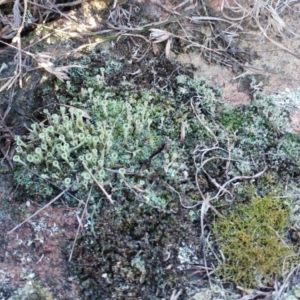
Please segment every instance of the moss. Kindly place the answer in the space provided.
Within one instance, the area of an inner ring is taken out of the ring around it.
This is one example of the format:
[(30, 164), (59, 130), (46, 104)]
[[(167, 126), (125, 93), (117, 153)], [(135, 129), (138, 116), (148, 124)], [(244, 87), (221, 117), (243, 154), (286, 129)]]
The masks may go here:
[[(103, 295), (113, 299), (136, 299), (140, 300), (161, 299), (166, 292), (169, 296), (175, 287), (185, 285), (184, 280), (185, 275), (182, 269), (186, 269), (190, 265), (185, 262), (179, 263), (179, 250), (182, 245), (188, 245), (194, 250), (195, 254), (199, 254), (199, 244), (198, 239), (199, 223), (191, 225), (188, 216), (178, 202), (174, 204), (173, 208), (176, 214), (135, 201), (129, 197), (117, 203), (113, 207), (105, 204), (94, 209), (93, 223), (88, 222), (86, 232), (78, 240), (71, 264), (73, 272), (77, 275), (81, 283), (81, 290), (86, 299), (104, 299)], [(187, 298), (186, 291), (182, 290), (182, 300)], [(93, 207), (89, 207), (89, 215)], [(200, 262), (196, 255), (196, 263)], [(93, 226), (93, 234), (90, 227)]]
[(299, 173), (300, 162), (299, 157), (299, 147), (300, 139), (299, 135), (289, 133), (285, 135), (284, 136), (280, 141), (277, 148), (278, 152), (277, 151), (278, 159), (282, 161), (283, 157), (287, 155), (289, 156), (291, 161), (296, 165), (296, 168), (291, 169), (291, 174), (293, 171)]
[(288, 268), (289, 256), (294, 254), (292, 247), (284, 242), (286, 240), (285, 231), (288, 225), (289, 213), (288, 208), (283, 206), (282, 201), (268, 197), (258, 199), (254, 199), (247, 205), (240, 205), (232, 212), (226, 215), (225, 219), (218, 219), (214, 226), (214, 233), (217, 238), (219, 247), (225, 258), (224, 262), (219, 266), (218, 273), (225, 281), (229, 280), (246, 287), (252, 287), (260, 284), (269, 282), (274, 276), (282, 274), (282, 268)]

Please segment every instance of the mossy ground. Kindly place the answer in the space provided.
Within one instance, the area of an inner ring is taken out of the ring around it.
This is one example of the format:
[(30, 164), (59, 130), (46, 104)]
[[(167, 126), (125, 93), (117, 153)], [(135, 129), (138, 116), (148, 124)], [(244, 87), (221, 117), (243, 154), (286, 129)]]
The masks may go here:
[[(71, 80), (67, 85), (57, 82), (53, 83), (53, 92), (49, 94), (49, 89), (41, 92), (38, 97), (52, 97), (49, 108), (50, 114), (56, 113), (60, 106), (68, 105), (87, 112), (93, 119), (85, 118), (85, 125), (91, 131), (98, 117), (98, 122), (106, 118), (107, 125), (118, 124), (119, 120), (111, 109), (106, 116), (101, 110), (94, 110), (92, 100), (95, 96), (109, 103), (130, 103), (133, 110), (147, 102), (148, 117), (152, 120), (150, 127), (152, 142), (139, 135), (135, 137), (136, 127), (132, 127), (131, 137), (124, 143), (124, 131), (120, 140), (117, 129), (113, 135), (111, 147), (121, 160), (111, 166), (107, 157), (103, 166), (109, 175), (103, 182), (103, 186), (115, 201), (113, 207), (92, 180), (88, 185), (73, 191), (76, 196), (86, 201), (91, 188), (85, 228), (77, 243), (73, 257), (72, 268), (80, 280), (84, 299), (112, 299), (159, 299), (168, 297), (173, 291), (183, 288), (182, 299), (186, 299), (193, 289), (194, 283), (190, 282), (186, 272), (192, 264), (203, 264), (203, 250), (200, 241), (201, 224), (198, 212), (204, 195), (211, 198), (216, 196), (222, 185), (230, 180), (225, 193), (220, 193), (212, 203), (224, 215), (228, 209), (233, 210), (226, 221), (219, 221), (214, 230), (213, 214), (207, 217), (207, 229), (215, 233), (216, 249), (223, 249), (227, 263), (222, 279), (250, 286), (255, 282), (253, 269), (245, 269), (245, 273), (240, 274), (240, 265), (247, 266), (242, 260), (239, 266), (229, 264), (238, 255), (249, 249), (253, 255), (253, 263), (265, 279), (282, 275), (278, 266), (286, 253), (284, 247), (275, 248), (275, 240), (263, 241), (260, 250), (250, 248), (253, 235), (251, 227), (244, 245), (238, 244), (233, 252), (226, 251), (226, 239), (235, 238), (240, 239), (241, 228), (247, 229), (242, 220), (250, 218), (255, 231), (257, 226), (269, 234), (277, 231), (278, 240), (284, 229), (276, 226), (287, 224), (288, 214), (281, 201), (273, 202), (271, 196), (285, 196), (285, 186), (296, 186), (300, 171), (298, 159), (299, 147), (297, 136), (285, 133), (283, 129), (287, 119), (286, 114), (271, 120), (259, 100), (241, 108), (229, 108), (221, 103), (221, 92), (201, 79), (192, 77), (191, 73), (167, 61), (150, 62), (151, 67), (157, 71), (154, 77), (149, 65), (141, 77), (133, 77), (124, 63), (116, 62), (106, 54), (95, 53), (84, 57), (78, 62), (89, 67), (70, 71)], [(70, 171), (68, 164), (60, 160), (64, 172), (53, 171), (46, 162), (29, 166), (34, 172), (24, 180), (23, 174), (29, 172), (21, 167), (15, 174), (16, 181), (31, 193), (37, 193), (37, 197), (58, 192), (56, 188), (34, 174), (46, 175), (63, 190), (66, 175), (76, 183), (80, 183), (80, 175), (84, 170), (81, 164), (76, 162), (76, 155), (88, 155), (89, 148), (84, 147), (72, 156), (76, 172)], [(254, 216), (248, 215), (242, 207), (255, 197), (264, 209), (255, 208), (257, 212)], [(179, 259), (179, 249), (186, 246), (194, 251), (184, 263)], [(40, 143), (39, 139), (30, 139), (29, 148), (32, 152)], [(36, 117), (44, 121), (46, 128), (49, 120), (40, 110)], [(102, 76), (105, 84), (99, 84), (96, 76)], [(117, 112), (125, 120), (128, 116), (121, 110)], [(248, 182), (252, 175), (263, 174)], [(273, 257), (280, 252), (280, 261)], [(208, 255), (208, 259), (214, 264), (214, 258)], [(92, 92), (82, 93), (82, 89)], [(275, 221), (269, 224), (266, 219)], [(65, 200), (70, 201), (70, 197), (66, 196)]]
[(223, 279), (233, 281), (239, 285), (251, 287), (271, 282), (274, 276), (281, 273), (282, 269), (289, 270), (291, 266), (291, 259), (295, 255), (292, 244), (287, 245), (288, 237), (287, 232), (289, 216), (289, 208), (283, 204), (281, 200), (276, 199), (269, 197), (262, 197), (264, 198), (252, 199), (248, 205), (241, 204), (237, 206), (235, 210), (229, 213), (222, 219), (217, 220), (213, 230), (220, 248), (225, 258), (218, 271), (218, 273)]

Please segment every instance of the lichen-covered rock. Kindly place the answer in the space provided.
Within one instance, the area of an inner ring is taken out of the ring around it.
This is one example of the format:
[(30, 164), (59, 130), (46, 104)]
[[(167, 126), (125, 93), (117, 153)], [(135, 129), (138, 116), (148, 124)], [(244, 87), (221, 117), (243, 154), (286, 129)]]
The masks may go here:
[[(75, 199), (87, 200), (85, 230), (78, 239), (74, 250), (72, 267), (81, 283), (81, 289), (85, 299), (99, 299), (106, 294), (111, 299), (169, 299), (173, 291), (183, 289), (180, 300), (195, 294), (188, 273), (193, 266), (203, 264), (203, 253), (206, 254), (207, 263), (214, 267), (218, 264), (210, 248), (204, 249), (199, 237), (207, 234), (207, 230), (212, 230), (216, 221), (208, 216), (200, 222), (200, 208), (204, 200), (215, 206), (219, 212), (225, 214), (228, 207), (225, 203), (233, 203), (230, 207), (233, 211), (236, 203), (245, 204), (251, 199), (264, 199), (267, 206), (270, 195), (286, 196), (286, 185), (292, 190), (296, 189), (296, 178), (300, 174), (299, 145), (299, 136), (285, 132), (288, 113), (278, 110), (275, 117), (269, 114), (262, 95), (246, 107), (230, 108), (222, 104), (220, 91), (201, 79), (173, 72), (167, 80), (158, 73), (154, 83), (147, 82), (141, 86), (131, 81), (128, 74), (120, 64), (107, 60), (102, 68), (90, 67), (92, 61), (84, 57), (80, 63), (89, 67), (72, 71), (69, 82), (56, 85), (56, 108), (44, 109), (40, 123), (32, 124), (28, 138), (16, 138), (17, 146), (15, 180), (29, 193), (39, 198), (54, 196), (58, 189), (70, 188), (64, 198), (69, 204)], [(236, 283), (254, 284), (253, 274), (270, 276), (273, 265), (274, 276), (279, 275), (281, 270), (272, 262), (265, 273), (244, 267), (245, 276), (235, 277)], [(225, 239), (226, 230), (215, 230), (211, 244), (215, 252)], [(269, 209), (270, 218), (276, 218), (276, 204)], [(257, 228), (263, 226), (267, 221), (257, 218)], [(225, 258), (229, 262), (235, 260), (230, 252)], [(283, 213), (282, 222), (289, 218), (288, 213)], [(233, 279), (233, 270), (228, 279), (221, 276), (224, 281)], [(241, 244), (240, 253), (247, 253)]]

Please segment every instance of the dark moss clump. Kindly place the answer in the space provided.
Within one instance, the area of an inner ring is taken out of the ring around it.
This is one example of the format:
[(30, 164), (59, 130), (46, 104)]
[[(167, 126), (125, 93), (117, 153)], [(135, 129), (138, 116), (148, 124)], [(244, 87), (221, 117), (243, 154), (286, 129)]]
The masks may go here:
[(226, 260), (219, 266), (218, 273), (225, 281), (229, 280), (246, 287), (253, 287), (263, 283), (268, 283), (277, 275), (281, 275), (283, 267), (288, 269), (291, 255), (294, 253), (291, 245), (287, 245), (284, 241), (287, 237), (285, 233), (288, 225), (287, 221), (289, 217), (289, 209), (283, 206), (281, 201), (268, 197), (258, 199), (253, 199), (249, 205), (239, 205), (236, 210), (226, 215), (224, 219), (218, 219), (215, 224), (214, 229), (214, 233), (217, 239), (217, 242)]
[(52, 186), (48, 182), (41, 178), (37, 175), (31, 172), (29, 174), (27, 168), (17, 168), (14, 173), (14, 180), (17, 182), (21, 183), (22, 187), (22, 191), (20, 191), (24, 194), (33, 195), (36, 197), (36, 200), (49, 198), (53, 194), (54, 190)]
[[(104, 206), (89, 212), (97, 218), (91, 224), (88, 231), (78, 241), (72, 265), (81, 282), (82, 293), (85, 299), (107, 299), (108, 295), (110, 299), (167, 299), (173, 291), (190, 286), (185, 273), (179, 267), (178, 251), (181, 246), (188, 245), (194, 248), (198, 258), (202, 257), (198, 240), (199, 222), (192, 224), (183, 208), (178, 204), (170, 210), (168, 206), (166, 210), (159, 210), (136, 200), (132, 200), (128, 194), (126, 199), (112, 207)], [(179, 299), (186, 299), (186, 291), (184, 291)]]

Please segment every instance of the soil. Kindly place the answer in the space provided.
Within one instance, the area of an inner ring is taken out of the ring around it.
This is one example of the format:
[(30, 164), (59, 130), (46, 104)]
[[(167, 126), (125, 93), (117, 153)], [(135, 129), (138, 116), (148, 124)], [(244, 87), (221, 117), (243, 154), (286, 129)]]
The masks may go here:
[[(61, 207), (52, 206), (44, 210), (39, 214), (23, 225), (13, 233), (7, 233), (18, 224), (12, 220), (11, 206), (9, 213), (1, 218), (0, 230), (1, 250), (0, 266), (1, 272), (1, 299), (7, 299), (16, 291), (18, 287), (22, 287), (27, 281), (34, 281), (38, 279), (42, 284), (46, 291), (50, 291), (54, 299), (79, 299), (77, 284), (70, 274), (66, 261), (68, 260), (67, 253), (70, 251), (76, 231), (77, 222), (76, 219), (76, 211)], [(32, 214), (40, 207), (34, 204), (27, 207), (25, 203), (21, 203), (19, 207), (22, 211), (23, 218)]]
[[(28, 56), (24, 63), (27, 67), (23, 79), (23, 86), (21, 90), (16, 83), (12, 89), (2, 92), (0, 96), (1, 110), (1, 150), (3, 155), (0, 170), (0, 299), (8, 299), (27, 283), (38, 281), (53, 299), (112, 299), (113, 287), (103, 271), (99, 281), (89, 282), (83, 287), (75, 272), (76, 268), (68, 261), (79, 224), (78, 216), (82, 211), (82, 206), (70, 207), (59, 201), (47, 208), (11, 233), (9, 231), (46, 204), (37, 201), (34, 195), (22, 197), (18, 186), (14, 185), (12, 174), (14, 148), (13, 135), (26, 135), (28, 125), (33, 120), (41, 120), (39, 112), (44, 105), (48, 105), (54, 91), (49, 92), (49, 98), (37, 99), (50, 77), (47, 73), (37, 69), (33, 59)], [(250, 49), (255, 55), (251, 61), (242, 61), (233, 55), (233, 61), (237, 60), (243, 64), (243, 69), (238, 71), (235, 62), (225, 66), (220, 62), (210, 61), (201, 55), (201, 51), (183, 51), (176, 38), (172, 45), (170, 60), (164, 59), (164, 46), (156, 43), (150, 47), (138, 36), (121, 37), (104, 42), (95, 37), (95, 46), (88, 45), (94, 37), (81, 34), (84, 30), (91, 31), (112, 30), (105, 23), (112, 11), (112, 1), (89, 1), (65, 13), (68, 18), (62, 18), (47, 24), (48, 28), (38, 25), (35, 31), (27, 33), (24, 37), (24, 45), (28, 46), (33, 43), (31, 39), (37, 40), (50, 32), (55, 32), (65, 28), (74, 35), (66, 36), (61, 32), (38, 43), (36, 47), (32, 46), (31, 51), (50, 53), (57, 58), (56, 64), (73, 57), (80, 57), (78, 46), (88, 51), (106, 50), (128, 66), (124, 75), (133, 78), (135, 82), (147, 88), (156, 80), (156, 74), (147, 69), (149, 60), (158, 60), (156, 71), (165, 79), (156, 84), (163, 86), (168, 82), (170, 73), (183, 69), (197, 76), (202, 77), (223, 90), (225, 103), (231, 106), (240, 106), (249, 103), (252, 97), (254, 80), (259, 89), (270, 94), (278, 93), (288, 89), (292, 91), (300, 87), (299, 76), (300, 60), (276, 47), (262, 38), (260, 33), (249, 26), (245, 28), (246, 33), (236, 38), (240, 49)], [(134, 0), (124, 7), (132, 12), (133, 17), (130, 21), (114, 19), (116, 23), (112, 26), (119, 28), (128, 24), (136, 26), (151, 22), (161, 22), (167, 18), (174, 7), (178, 6), (182, 1), (171, 0), (165, 1), (152, 1)], [(295, 34), (276, 38), (283, 44), (294, 51), (299, 50), (300, 21), (299, 14), (300, 4), (295, 4), (291, 9), (287, 9), (283, 18)], [(13, 59), (17, 52), (6, 47), (0, 51), (0, 68), (3, 62), (9, 62), (7, 68), (1, 72), (2, 79), (12, 76), (16, 65)], [(120, 250), (118, 259), (112, 257), (116, 274), (120, 273), (121, 277), (131, 276), (122, 269), (122, 252), (134, 251), (129, 247), (141, 246), (123, 244), (124, 248)], [(193, 288), (203, 287), (201, 273), (195, 265), (188, 273), (195, 273)], [(174, 292), (179, 292), (189, 279), (189, 275), (183, 272), (174, 285)], [(290, 118), (295, 134), (300, 132), (300, 112), (296, 110)], [(221, 16), (219, 1), (208, 1), (207, 5), (216, 17)], [(92, 284), (99, 284), (102, 293), (92, 297), (87, 291)], [(77, 265), (83, 266), (88, 256), (84, 253), (75, 252)], [(146, 255), (153, 258), (152, 265), (160, 258), (148, 248), (149, 244), (145, 241)], [(157, 222), (156, 226), (166, 226), (163, 220), (156, 220), (155, 213), (147, 226), (153, 226), (152, 222)], [(115, 299), (138, 299), (133, 288), (125, 298), (117, 297)], [(166, 261), (164, 267), (173, 273), (173, 264)], [(189, 299), (172, 297), (169, 290), (165, 295), (165, 299)], [(178, 242), (170, 240), (170, 253), (177, 252), (171, 244)], [(122, 228), (118, 228), (119, 236), (126, 235)], [(209, 26), (205, 25), (200, 31), (209, 32)], [(95, 277), (100, 276), (99, 269), (95, 266)], [(197, 237), (193, 236), (199, 227), (189, 237), (194, 241)], [(115, 83), (122, 78), (111, 78)], [(91, 265), (95, 257), (91, 254)], [(37, 299), (48, 299), (44, 295)], [(116, 34), (120, 34), (122, 30), (116, 30)], [(105, 265), (107, 273), (110, 267)], [(138, 283), (132, 279), (138, 289)], [(79, 22), (83, 28), (78, 29)], [(174, 67), (179, 61), (178, 69)], [(198, 28), (193, 24), (196, 33)], [(187, 247), (189, 239), (185, 239)], [(192, 262), (196, 265), (200, 260)], [(188, 21), (185, 25), (192, 26)], [(171, 25), (167, 30), (173, 30)], [(126, 11), (123, 16), (126, 20)]]

